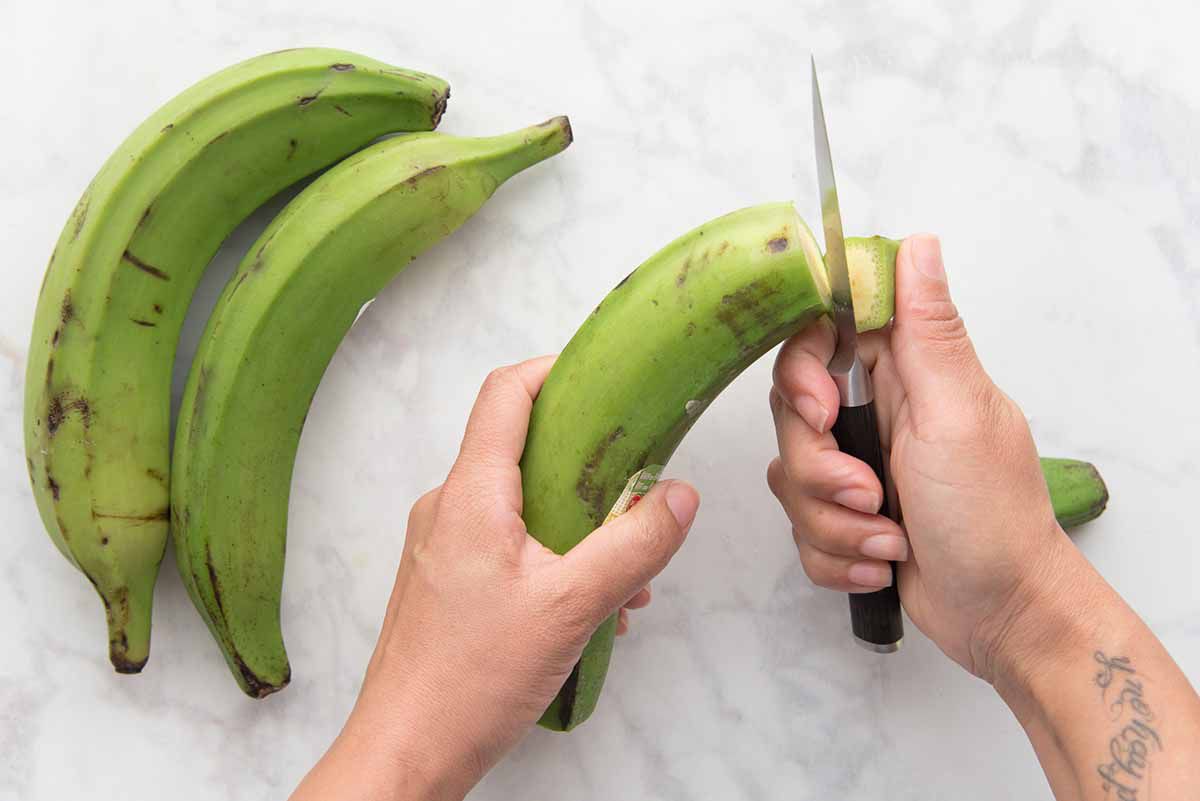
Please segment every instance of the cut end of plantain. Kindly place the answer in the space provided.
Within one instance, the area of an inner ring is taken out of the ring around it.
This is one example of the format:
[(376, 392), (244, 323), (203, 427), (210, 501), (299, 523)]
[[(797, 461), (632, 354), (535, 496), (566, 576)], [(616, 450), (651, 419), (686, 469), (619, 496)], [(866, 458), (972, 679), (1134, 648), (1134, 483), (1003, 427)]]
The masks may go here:
[(830, 285), (824, 259), (814, 235), (802, 218), (797, 214), (796, 218), (799, 235), (799, 244), (810, 269), (815, 286), (824, 305), (829, 308), (832, 302)]
[(852, 237), (846, 239), (845, 243), (854, 306), (857, 331), (862, 332), (883, 328), (893, 316), (895, 300), (895, 266), (899, 245), (898, 241), (879, 236), (866, 238)]
[[(881, 236), (867, 237), (847, 237), (844, 241), (857, 330), (861, 333), (882, 328), (890, 321), (894, 313), (895, 295), (895, 265), (900, 242)], [(823, 277), (828, 285), (827, 271)], [(826, 264), (821, 256), (821, 265)]]

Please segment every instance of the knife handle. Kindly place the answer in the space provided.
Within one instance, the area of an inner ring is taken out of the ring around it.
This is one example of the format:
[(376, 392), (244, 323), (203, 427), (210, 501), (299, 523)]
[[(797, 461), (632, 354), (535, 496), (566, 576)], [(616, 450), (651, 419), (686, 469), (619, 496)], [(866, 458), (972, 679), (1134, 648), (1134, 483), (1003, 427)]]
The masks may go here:
[[(896, 578), (897, 574), (895, 563), (891, 563), (893, 580), (891, 585), (876, 592), (849, 594), (850, 613), (853, 633), (862, 646), (879, 653), (891, 653), (898, 649), (904, 633)], [(841, 451), (865, 462), (872, 468), (884, 489), (883, 500), (879, 513), (892, 519), (887, 498), (884, 468), (874, 401), (870, 400), (862, 405), (840, 407), (832, 432)]]

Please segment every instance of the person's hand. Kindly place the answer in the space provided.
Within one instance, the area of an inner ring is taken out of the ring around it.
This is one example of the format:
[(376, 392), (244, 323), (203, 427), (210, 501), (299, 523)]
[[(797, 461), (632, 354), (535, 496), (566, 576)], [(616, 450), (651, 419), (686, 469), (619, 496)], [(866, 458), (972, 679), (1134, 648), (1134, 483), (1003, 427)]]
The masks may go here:
[(903, 525), (878, 515), (883, 489), (866, 463), (839, 452), (830, 429), (838, 413), (839, 395), (826, 367), (836, 343), (832, 325), (814, 326), (786, 343), (778, 355), (770, 398), (781, 455), (768, 466), (768, 483), (789, 516), (805, 572), (818, 585), (847, 592), (874, 591), (891, 582), (887, 560), (898, 560), (901, 601), (911, 620), (950, 657), (984, 680), (995, 681), (997, 651), (1026, 608), (1049, 584), (1042, 579), (1063, 563), (1070, 545), (1055, 520), (1028, 425), (1017, 405), (995, 386), (980, 364), (950, 296), (938, 240), (925, 234), (905, 240), (896, 259), (896, 315), (891, 329), (860, 336), (860, 355), (872, 374), (884, 460), (898, 496)]
[(679, 481), (660, 482), (638, 504), (560, 557), (530, 537), (522, 520), (521, 458), (532, 404), (552, 364), (551, 356), (496, 370), (485, 381), (468, 422), (460, 453), (445, 483), (418, 499), (411, 512), (399, 570), (380, 634), (356, 707), (338, 740), (298, 790), (295, 798), (322, 798), (335, 782), (341, 793), (348, 775), (367, 786), (361, 798), (460, 798), (536, 722), (569, 675), (594, 630), (616, 610), (635, 609), (649, 603), (648, 583), (680, 548), (700, 503), (695, 489)]

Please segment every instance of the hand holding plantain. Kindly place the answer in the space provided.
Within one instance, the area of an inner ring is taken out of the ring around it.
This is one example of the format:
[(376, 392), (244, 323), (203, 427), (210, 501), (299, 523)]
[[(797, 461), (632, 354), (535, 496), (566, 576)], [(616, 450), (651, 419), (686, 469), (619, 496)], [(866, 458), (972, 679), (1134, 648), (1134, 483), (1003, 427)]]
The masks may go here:
[[(1059, 798), (1110, 798), (1114, 787), (1134, 790), (1146, 760), (1155, 760), (1155, 798), (1194, 783), (1200, 734), (1200, 700), (1152, 633), (1061, 534), (1047, 487), (1062, 478), (1040, 469), (1028, 429), (1015, 406), (990, 381), (979, 365), (948, 294), (936, 242), (921, 239), (902, 246), (897, 262), (897, 321), (891, 332), (876, 335), (875, 372), (885, 439), (909, 531), (873, 515), (882, 491), (865, 466), (830, 448), (828, 431), (837, 396), (823, 365), (828, 334), (811, 326), (782, 349), (772, 399), (783, 457), (770, 470), (770, 482), (794, 522), (805, 568), (817, 583), (844, 589), (861, 582), (853, 569), (867, 535), (884, 536), (893, 550), (865, 555), (903, 559), (912, 551), (901, 573), (904, 603), (918, 626), (964, 667), (992, 681), (1025, 728)], [(340, 735), (292, 798), (460, 799), (569, 686), (592, 634), (618, 609), (642, 606), (649, 600), (645, 587), (680, 547), (697, 510), (698, 496), (686, 484), (664, 481), (628, 512), (559, 554), (532, 537), (525, 525), (530, 509), (526, 461), (536, 408), (551, 392), (549, 356), (496, 371), (485, 382), (471, 415), (458, 459), (445, 482), (414, 504), (394, 591), (357, 704)], [(556, 372), (578, 356), (563, 352)], [(939, 465), (952, 475), (939, 483)]]
[(636, 608), (649, 603), (648, 581), (664, 567), (682, 543), (700, 502), (690, 485), (664, 480), (625, 514), (602, 527), (565, 556), (556, 554), (529, 536), (522, 520), (520, 460), (532, 405), (554, 359), (547, 356), (494, 371), (484, 383), (469, 420), (459, 455), (445, 482), (419, 499), (412, 509), (399, 570), (378, 641), (357, 703), (341, 734), (292, 798), (460, 798), (536, 722), (568, 677), (597, 626), (621, 607)]

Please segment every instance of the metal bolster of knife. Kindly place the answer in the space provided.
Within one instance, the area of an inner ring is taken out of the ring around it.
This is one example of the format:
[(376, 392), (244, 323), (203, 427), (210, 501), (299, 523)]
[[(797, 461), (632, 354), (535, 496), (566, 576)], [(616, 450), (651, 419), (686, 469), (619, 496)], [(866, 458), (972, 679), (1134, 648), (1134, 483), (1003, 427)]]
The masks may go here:
[[(840, 397), (840, 406), (845, 407), (854, 407), (865, 406), (874, 400), (873, 387), (868, 370), (862, 362), (857, 353), (852, 351), (853, 360), (848, 367), (841, 369), (833, 362), (830, 366), (830, 372), (838, 389)], [(835, 363), (844, 354), (835, 354)]]

